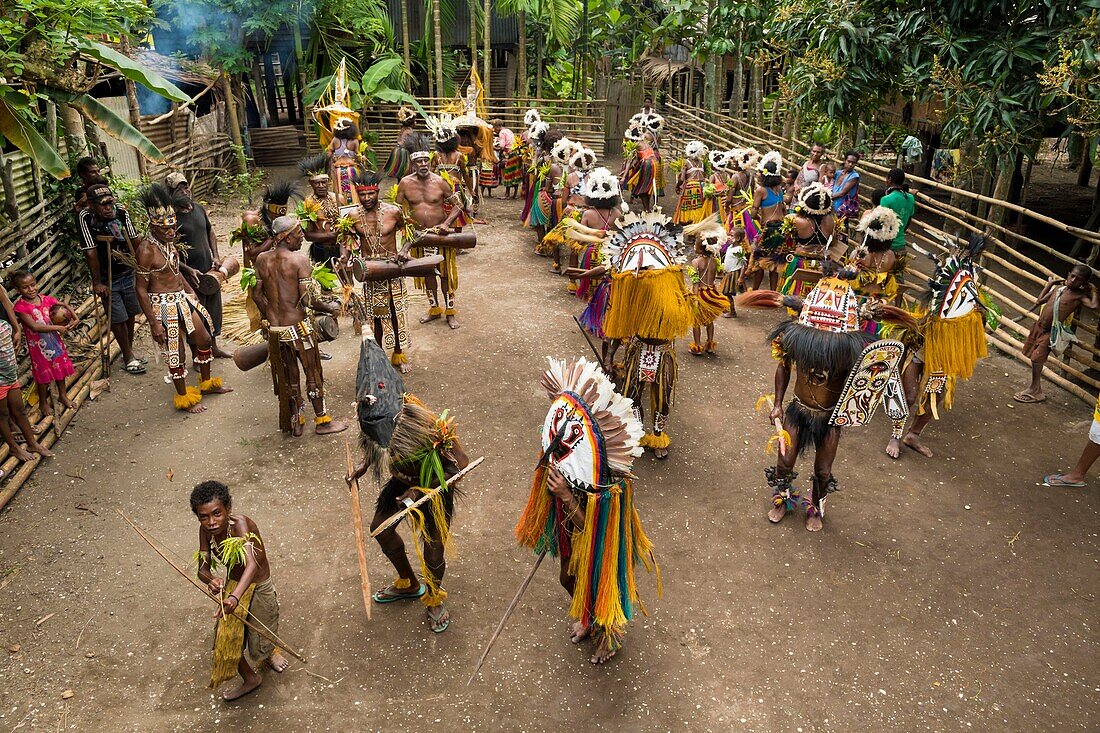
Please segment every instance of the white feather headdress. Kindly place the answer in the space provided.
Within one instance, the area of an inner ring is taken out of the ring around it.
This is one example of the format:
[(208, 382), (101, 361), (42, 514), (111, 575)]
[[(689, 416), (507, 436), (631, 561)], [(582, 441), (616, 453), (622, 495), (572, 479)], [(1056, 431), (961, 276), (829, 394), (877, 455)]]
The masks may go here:
[(536, 109), (532, 108), (527, 110), (524, 116), (524, 126), (530, 127), (534, 122), (541, 121), (541, 117), (540, 112)]
[(767, 175), (781, 175), (783, 162), (781, 152), (773, 150), (764, 155), (760, 160), (757, 166), (758, 172)]
[(548, 132), (550, 128), (549, 124), (541, 120), (537, 120), (528, 126), (528, 137), (530, 140), (535, 141), (540, 138)]
[(685, 157), (690, 160), (701, 160), (707, 157), (709, 152), (708, 148), (703, 142), (696, 140), (687, 142), (684, 149)]
[(582, 145), (573, 154), (569, 160), (569, 164), (572, 169), (577, 171), (586, 172), (591, 170), (595, 166), (597, 159), (595, 152), (589, 148)]
[(858, 225), (859, 230), (865, 232), (866, 236), (879, 241), (891, 241), (897, 236), (901, 229), (901, 221), (897, 214), (891, 209), (880, 205), (866, 212), (861, 218)]
[(814, 182), (799, 191), (798, 204), (805, 213), (815, 215), (824, 215), (833, 212), (831, 192), (825, 186), (818, 182)]
[(585, 176), (583, 195), (587, 198), (594, 200), (608, 200), (622, 195), (619, 180), (607, 167), (597, 167)]
[(578, 143), (573, 141), (565, 137), (563, 137), (552, 146), (550, 153), (552, 158), (563, 167), (568, 165), (572, 155), (583, 147)]
[(453, 117), (450, 113), (443, 113), (437, 116), (429, 116), (426, 121), (427, 126), (431, 133), (434, 140), (438, 143), (442, 143), (458, 136)]
[(709, 160), (712, 168), (717, 171), (725, 171), (729, 169), (730, 161), (730, 154), (728, 151), (716, 150), (711, 150), (709, 154)]

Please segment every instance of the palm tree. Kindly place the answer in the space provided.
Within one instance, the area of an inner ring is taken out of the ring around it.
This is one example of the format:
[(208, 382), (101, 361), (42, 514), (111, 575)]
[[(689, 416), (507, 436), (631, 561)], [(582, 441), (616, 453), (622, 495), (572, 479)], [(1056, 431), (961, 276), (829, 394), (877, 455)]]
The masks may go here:
[(483, 37), (483, 67), (482, 82), (485, 88), (485, 94), (487, 98), (491, 96), (490, 81), (491, 57), (491, 7), (490, 0), (484, 0), (483, 14), (484, 12), (483, 28), (484, 32)]
[(411, 60), (410, 45), (409, 4), (408, 0), (400, 0), (400, 7), (402, 31), (403, 43), (403, 58), (405, 69), (409, 79), (412, 78)]
[(441, 13), (440, 0), (432, 0), (433, 31), (434, 45), (435, 69), (435, 79), (436, 95), (442, 97), (444, 93), (443, 78), (443, 53), (441, 33)]
[(498, 0), (497, 11), (503, 15), (516, 15), (519, 33), (517, 61), (519, 69), (517, 84), (519, 97), (525, 97), (528, 90), (526, 49), (527, 45), (526, 28), (528, 15), (535, 21), (539, 36), (536, 90), (536, 96), (541, 97), (545, 43), (552, 41), (560, 47), (568, 47), (577, 31), (580, 21), (580, 15), (577, 0)]

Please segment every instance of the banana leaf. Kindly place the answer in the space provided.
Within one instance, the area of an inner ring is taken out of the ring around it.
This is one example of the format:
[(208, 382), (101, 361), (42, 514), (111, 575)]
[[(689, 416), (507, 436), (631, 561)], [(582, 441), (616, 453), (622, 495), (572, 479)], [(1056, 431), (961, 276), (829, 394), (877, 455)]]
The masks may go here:
[(54, 178), (62, 179), (70, 176), (70, 170), (65, 162), (53, 147), (33, 127), (6, 98), (0, 98), (0, 134), (32, 159)]
[(81, 52), (108, 66), (116, 69), (127, 79), (141, 84), (150, 90), (172, 101), (182, 103), (192, 101), (190, 96), (155, 71), (141, 63), (128, 57), (111, 47), (96, 41), (78, 37), (77, 42)]
[(86, 94), (77, 95), (54, 89), (42, 89), (41, 91), (56, 100), (78, 108), (107, 133), (118, 140), (137, 149), (145, 157), (157, 162), (162, 162), (165, 158), (164, 154), (142, 133), (136, 128), (96, 99)]

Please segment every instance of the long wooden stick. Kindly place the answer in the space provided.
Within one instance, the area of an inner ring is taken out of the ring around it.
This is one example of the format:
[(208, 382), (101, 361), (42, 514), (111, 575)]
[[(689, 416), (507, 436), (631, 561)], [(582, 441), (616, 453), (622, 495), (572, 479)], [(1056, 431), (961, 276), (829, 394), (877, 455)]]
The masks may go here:
[[(153, 540), (120, 509), (115, 509), (120, 517), (127, 522), (146, 543), (178, 573), (196, 587), (209, 599), (221, 608), (223, 602), (210, 592), (208, 588), (182, 569), (161, 550)], [(233, 615), (251, 629), (301, 662), (306, 663), (306, 659), (300, 654), (280, 639), (272, 631), (259, 628), (235, 610)]]
[[(409, 506), (401, 510), (384, 521), (370, 534), (373, 539), (387, 529), (400, 521), (412, 510), (427, 502), (433, 496), (441, 492), (444, 488), (441, 486), (425, 491), (425, 495)], [(484, 457), (480, 457), (470, 463), (462, 470), (447, 481), (447, 488), (451, 487), (457, 483), (471, 471), (484, 461)]]
[[(350, 483), (351, 502), (357, 554), (360, 574), (362, 595), (366, 614), (369, 622), (372, 613), (371, 590), (366, 557), (363, 522), (359, 494), (358, 478), (353, 478)], [(345, 437), (345, 447), (348, 475), (353, 476), (354, 469), (349, 442)]]
[(517, 606), (520, 599), (527, 589), (532, 581), (548, 551), (544, 550), (538, 554), (533, 567), (523, 581), (489, 640), (473, 672), (467, 682), (467, 687), (471, 684), (484, 664), (493, 646), (503, 630), (506, 622)]

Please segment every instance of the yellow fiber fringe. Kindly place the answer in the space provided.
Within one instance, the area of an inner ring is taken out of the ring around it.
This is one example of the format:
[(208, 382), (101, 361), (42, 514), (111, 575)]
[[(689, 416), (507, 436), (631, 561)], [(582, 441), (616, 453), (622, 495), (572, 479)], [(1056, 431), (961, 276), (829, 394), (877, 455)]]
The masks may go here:
[(220, 378), (211, 378), (201, 382), (199, 388), (202, 393), (208, 393), (213, 390), (221, 388), (223, 385), (223, 380)]
[(431, 608), (441, 606), (448, 596), (447, 592), (441, 588), (439, 588), (434, 591), (430, 591), (421, 596), (420, 601), (425, 607)]
[(185, 395), (174, 395), (173, 400), (173, 404), (177, 410), (185, 410), (200, 403), (202, 399), (202, 394), (196, 387), (187, 387)]
[(973, 311), (965, 316), (955, 319), (933, 319), (924, 326), (925, 347), (924, 360), (926, 372), (940, 372), (965, 380), (971, 377), (976, 361), (988, 355), (984, 326), (984, 321), (979, 311)]
[(408, 358), (406, 354), (402, 352), (395, 352), (391, 357), (390, 361), (392, 365), (400, 365), (408, 363)]
[(688, 303), (693, 315), (692, 327), (699, 328), (712, 324), (720, 315), (729, 310), (729, 299), (712, 286), (701, 289), (698, 293), (688, 293)]
[(643, 448), (658, 449), (666, 449), (670, 446), (671, 442), (669, 435), (665, 433), (658, 435), (647, 433), (640, 439), (640, 444)]
[(398, 577), (392, 584), (394, 588), (401, 590), (407, 589), (411, 587), (412, 581), (409, 579)]
[(444, 311), (444, 315), (447, 316), (453, 316), (457, 315), (457, 310), (454, 308), (446, 308)]
[[(213, 652), (213, 664), (209, 687), (214, 688), (223, 683), (236, 677), (238, 664), (244, 652), (246, 627), (238, 615), (246, 618), (256, 584), (251, 584), (244, 596), (240, 598), (234, 615), (226, 616), (219, 619), (216, 625), (215, 640)], [(226, 596), (233, 592), (238, 581), (230, 581), (226, 588)]]
[(439, 316), (443, 315), (443, 308), (438, 306), (433, 306), (429, 308), (428, 315), (431, 316)]
[(327, 415), (324, 415), (315, 417), (315, 425), (321, 425), (326, 424), (331, 422), (332, 420), (331, 416)]
[(420, 508), (410, 509), (407, 516), (413, 536), (413, 545), (420, 563), (421, 577), (427, 585), (429, 594), (442, 592), (438, 585), (439, 579), (435, 578), (427, 565), (423, 551), (423, 545), (429, 542), (438, 542), (442, 544), (446, 555), (450, 555), (453, 550), (453, 540), (447, 520), (443, 503), (443, 492), (435, 492), (428, 502), (430, 512), (439, 536), (434, 538), (428, 534), (426, 526), (426, 517)]
[(688, 304), (681, 270), (678, 266), (659, 270), (646, 270), (639, 273), (631, 272), (613, 274), (609, 306), (604, 325), (605, 335), (610, 339), (625, 339), (635, 336), (651, 339), (672, 340), (682, 336), (691, 328), (693, 321), (692, 310)]

